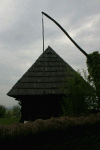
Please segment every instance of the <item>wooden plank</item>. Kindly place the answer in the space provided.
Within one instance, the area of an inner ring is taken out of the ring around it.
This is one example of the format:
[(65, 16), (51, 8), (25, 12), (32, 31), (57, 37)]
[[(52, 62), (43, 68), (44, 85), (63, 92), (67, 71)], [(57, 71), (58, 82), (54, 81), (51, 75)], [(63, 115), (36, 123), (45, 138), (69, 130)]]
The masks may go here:
[[(47, 77), (51, 76), (49, 77), (56, 76), (54, 77), (59, 76), (64, 76), (65, 74), (65, 72), (63, 71), (56, 72), (58, 71), (54, 72), (53, 71), (51, 72), (47, 72), (46, 70), (45, 75), (45, 76), (49, 76)], [(44, 76), (44, 72), (43, 71), (41, 72), (27, 72), (25, 75), (25, 77), (33, 77), (38, 76), (36, 77), (40, 76)]]
[[(14, 89), (9, 93), (10, 97), (12, 94), (14, 96), (21, 95), (25, 96), (23, 95), (31, 95), (29, 96), (34, 95), (44, 95), (44, 89)], [(45, 94), (64, 94), (62, 90), (58, 89), (45, 89)]]
[(61, 62), (42, 62), (38, 61), (35, 66), (36, 67), (45, 67), (43, 66), (48, 67), (65, 67), (65, 63)]
[[(45, 58), (45, 62), (62, 62), (61, 58), (57, 57), (53, 58), (49, 57), (51, 58)], [(40, 57), (38, 61), (43, 62), (43, 57)]]
[[(16, 84), (13, 88), (16, 89), (36, 89), (34, 88), (38, 89), (42, 89), (41, 88), (43, 89), (44, 87), (44, 83), (20, 83)], [(62, 82), (58, 82), (60, 83), (54, 82), (56, 83), (52, 82), (54, 83), (45, 83), (45, 88), (48, 88), (46, 89), (51, 88), (56, 88), (63, 87), (66, 85)]]
[[(20, 82), (24, 83), (23, 82), (29, 83), (27, 82), (33, 82), (37, 83), (41, 82), (39, 83), (44, 82), (44, 77), (24, 77), (20, 79)], [(45, 77), (45, 82), (51, 83), (52, 82), (63, 82), (61, 81), (65, 78), (63, 77), (51, 77), (53, 78), (49, 77)]]

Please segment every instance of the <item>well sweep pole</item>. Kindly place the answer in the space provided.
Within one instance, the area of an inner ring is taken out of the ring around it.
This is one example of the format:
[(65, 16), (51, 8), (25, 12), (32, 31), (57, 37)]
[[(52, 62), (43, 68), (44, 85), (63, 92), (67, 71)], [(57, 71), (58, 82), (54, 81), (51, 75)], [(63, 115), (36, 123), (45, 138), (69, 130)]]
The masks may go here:
[(48, 15), (46, 13), (42, 12), (42, 14), (43, 14), (53, 21), (65, 34), (72, 42), (85, 56), (91, 60), (89, 61), (92, 61), (91, 57), (77, 44), (69, 35), (62, 27), (62, 26), (58, 23), (52, 18)]

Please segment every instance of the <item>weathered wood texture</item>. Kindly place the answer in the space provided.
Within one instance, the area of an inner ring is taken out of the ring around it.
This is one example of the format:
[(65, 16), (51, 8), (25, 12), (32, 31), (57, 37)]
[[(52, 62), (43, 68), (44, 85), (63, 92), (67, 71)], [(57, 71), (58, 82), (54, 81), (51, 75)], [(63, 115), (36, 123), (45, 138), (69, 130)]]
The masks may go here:
[(45, 88), (45, 95), (52, 94), (64, 94), (64, 93), (61, 89), (62, 87), (66, 87), (67, 88), (64, 82), (63, 81), (66, 75), (65, 72), (68, 70), (70, 70), (70, 72), (69, 76), (72, 77), (75, 70), (60, 57), (49, 45), (48, 48), (44, 51), (44, 55), (43, 56), (43, 52), (40, 56), (36, 61), (28, 70), (18, 81), (12, 88), (8, 93), (7, 95), (15, 98), (19, 96), (26, 95), (43, 95), (44, 93), (44, 86)]

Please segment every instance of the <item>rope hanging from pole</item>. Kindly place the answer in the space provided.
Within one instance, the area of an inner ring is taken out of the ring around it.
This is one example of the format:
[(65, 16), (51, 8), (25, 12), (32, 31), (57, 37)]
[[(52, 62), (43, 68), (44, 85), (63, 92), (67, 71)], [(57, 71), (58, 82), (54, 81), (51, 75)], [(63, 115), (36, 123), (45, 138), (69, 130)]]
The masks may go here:
[(43, 17), (43, 13), (42, 15), (42, 32), (43, 44), (43, 58), (44, 70), (44, 98), (45, 96), (45, 67), (44, 54), (44, 26)]

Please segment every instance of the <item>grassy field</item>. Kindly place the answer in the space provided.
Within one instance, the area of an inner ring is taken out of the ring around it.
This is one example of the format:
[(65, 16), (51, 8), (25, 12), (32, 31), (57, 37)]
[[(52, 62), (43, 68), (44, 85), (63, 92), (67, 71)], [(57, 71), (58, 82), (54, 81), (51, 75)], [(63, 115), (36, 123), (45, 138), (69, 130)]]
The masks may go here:
[(7, 125), (8, 125), (12, 124), (16, 122), (19, 122), (20, 118), (0, 118), (0, 124)]

